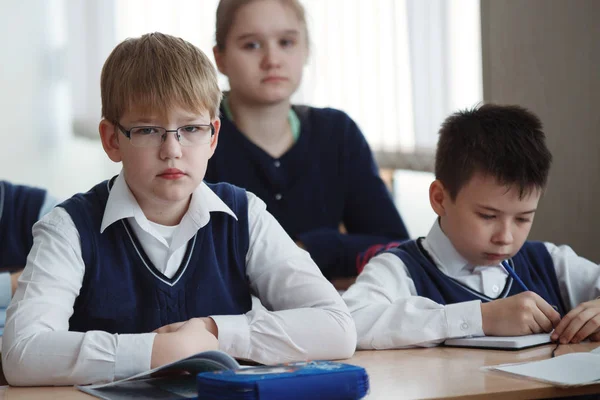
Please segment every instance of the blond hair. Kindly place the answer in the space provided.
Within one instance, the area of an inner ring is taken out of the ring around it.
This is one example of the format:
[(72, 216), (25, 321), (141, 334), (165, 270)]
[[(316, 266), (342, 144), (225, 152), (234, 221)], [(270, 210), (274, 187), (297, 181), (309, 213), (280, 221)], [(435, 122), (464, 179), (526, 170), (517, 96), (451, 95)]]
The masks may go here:
[[(232, 27), (235, 16), (238, 10), (246, 5), (251, 3), (257, 0), (220, 0), (216, 12), (216, 28), (215, 32), (217, 49), (221, 51), (225, 50), (225, 45), (227, 37)], [(297, 0), (278, 0), (282, 3), (290, 8), (295, 14), (304, 27), (304, 31), (307, 45), (308, 47), (309, 39), (305, 10), (301, 3)]]
[(150, 33), (137, 38), (128, 38), (115, 47), (104, 64), (101, 75), (102, 117), (110, 122), (118, 122), (125, 112), (134, 107), (149, 111), (168, 110), (175, 106), (194, 112), (209, 112), (211, 120), (217, 117), (222, 94), (218, 86), (216, 70), (208, 58), (201, 50), (183, 39), (160, 33)]

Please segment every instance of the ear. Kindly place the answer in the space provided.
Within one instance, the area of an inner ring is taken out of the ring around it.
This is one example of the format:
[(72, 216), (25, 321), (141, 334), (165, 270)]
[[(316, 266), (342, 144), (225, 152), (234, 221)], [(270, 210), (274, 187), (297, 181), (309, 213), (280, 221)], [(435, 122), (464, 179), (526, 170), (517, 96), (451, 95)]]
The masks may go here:
[(99, 129), (102, 145), (106, 153), (110, 159), (114, 162), (118, 162), (122, 161), (120, 149), (120, 144), (118, 138), (119, 132), (116, 126), (107, 120), (103, 119), (99, 125)]
[(210, 154), (209, 158), (211, 158), (215, 151), (218, 143), (219, 134), (220, 130), (220, 120), (217, 116), (212, 122), (215, 131), (211, 139), (210, 146)]
[(213, 53), (218, 70), (224, 75), (227, 75), (225, 67), (224, 56), (223, 52), (215, 45), (213, 48)]
[(440, 217), (445, 216), (446, 212), (445, 207), (445, 203), (450, 200), (449, 195), (446, 190), (444, 186), (440, 180), (436, 180), (430, 185), (429, 192), (429, 196), (430, 204), (435, 213)]

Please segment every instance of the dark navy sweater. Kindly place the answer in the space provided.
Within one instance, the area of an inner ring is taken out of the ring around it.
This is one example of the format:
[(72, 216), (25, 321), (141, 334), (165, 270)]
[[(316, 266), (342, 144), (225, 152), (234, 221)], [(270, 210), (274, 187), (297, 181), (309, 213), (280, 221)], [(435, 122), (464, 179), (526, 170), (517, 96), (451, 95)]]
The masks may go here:
[[(327, 278), (357, 276), (356, 257), (371, 245), (396, 240), (408, 240), (408, 233), (385, 185), (379, 176), (370, 148), (355, 122), (342, 111), (328, 108), (323, 109), (300, 106), (293, 106), (301, 122), (300, 135), (296, 143), (280, 158), (273, 158), (243, 135), (232, 122), (223, 115), (218, 147), (208, 164), (206, 180), (210, 182), (228, 182), (253, 192), (265, 202), (269, 210), (293, 239), (302, 243)], [(348, 234), (341, 234), (339, 228), (342, 223)]]
[(100, 233), (101, 224), (109, 192), (109, 181), (96, 186), (87, 193), (76, 195), (59, 205), (69, 213), (80, 235), (85, 271), (81, 289), (74, 306), (74, 312), (69, 322), (71, 331), (100, 330), (115, 333), (137, 333), (150, 332), (157, 328), (168, 324), (211, 315), (237, 315), (247, 313), (251, 308), (251, 298), (246, 273), (245, 260), (249, 245), (248, 208), (246, 192), (229, 184), (209, 185), (212, 190), (228, 205), (239, 219), (222, 212), (212, 213), (209, 223), (200, 229), (188, 243), (186, 253), (178, 270), (172, 278), (165, 277), (150, 261), (126, 220), (117, 221)]
[(46, 196), (46, 191), (42, 189), (20, 185), (15, 185), (5, 181), (0, 181), (0, 269), (5, 268), (19, 267), (22, 268), (26, 263), (26, 258), (33, 244), (32, 227), (39, 217), (40, 211), (44, 203)]

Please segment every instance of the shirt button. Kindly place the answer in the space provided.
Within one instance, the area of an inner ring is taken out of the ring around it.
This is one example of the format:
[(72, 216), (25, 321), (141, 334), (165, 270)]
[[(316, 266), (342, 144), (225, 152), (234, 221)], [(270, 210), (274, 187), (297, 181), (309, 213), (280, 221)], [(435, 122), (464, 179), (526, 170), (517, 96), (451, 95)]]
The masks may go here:
[(279, 201), (280, 200), (282, 199), (282, 194), (279, 193), (275, 195), (275, 199)]
[(281, 164), (279, 160), (275, 160), (277, 161), (274, 161), (274, 166), (277, 168), (279, 168)]
[(469, 327), (467, 323), (462, 323), (460, 327), (463, 330), (467, 330), (468, 328)]
[(492, 289), (494, 293), (497, 293), (499, 291), (499, 287), (497, 285), (493, 285)]

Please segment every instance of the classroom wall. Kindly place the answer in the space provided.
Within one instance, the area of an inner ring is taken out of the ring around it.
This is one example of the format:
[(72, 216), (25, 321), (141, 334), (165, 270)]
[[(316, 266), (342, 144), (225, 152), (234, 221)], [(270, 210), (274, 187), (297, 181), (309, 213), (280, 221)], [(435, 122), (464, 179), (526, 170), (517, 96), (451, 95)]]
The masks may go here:
[(570, 244), (578, 253), (595, 261), (600, 262), (600, 247), (597, 239), (600, 235), (600, 208), (598, 204), (600, 185), (600, 0), (481, 0), (482, 22), (484, 101), (520, 104), (529, 108), (540, 116), (545, 126), (549, 146), (554, 156), (548, 189), (540, 204), (530, 238)]
[(76, 2), (63, 0), (36, 0), (18, 1), (0, 0), (0, 178), (46, 188), (56, 197), (65, 198), (76, 192), (86, 191), (95, 184), (119, 172), (119, 165), (111, 162), (104, 153), (99, 141), (74, 136), (72, 131), (68, 84), (67, 35), (66, 24), (63, 20), (66, 16), (66, 7), (72, 7)]
[(0, 115), (3, 126), (0, 130), (1, 148), (7, 155), (29, 145), (33, 140), (34, 133), (49, 126), (53, 131), (57, 120), (49, 105), (47, 93), (49, 89), (49, 72), (45, 62), (48, 58), (45, 39), (48, 35), (46, 21), (47, 8), (42, 4), (26, 3), (22, 5), (17, 2), (1, 1), (0, 33), (0, 60), (1, 64), (0, 83)]
[[(75, 98), (68, 79), (84, 73), (89, 69), (82, 63), (96, 63), (101, 52), (96, 51), (105, 45), (106, 37), (89, 37), (77, 26), (70, 26), (67, 20), (81, 20), (87, 14), (104, 15), (109, 2), (80, 0), (0, 0), (0, 122), (0, 179), (47, 188), (53, 196), (63, 199), (77, 192), (86, 191), (97, 183), (120, 172), (120, 165), (110, 161), (103, 151), (94, 125), (86, 132), (89, 137), (74, 135), (73, 118), (77, 121), (81, 116), (100, 121), (100, 105), (95, 114), (86, 115), (85, 102), (100, 102), (92, 93), (86, 97), (86, 90), (77, 91)], [(431, 174), (411, 171), (398, 171), (395, 175), (395, 199), (412, 237), (425, 236), (435, 218), (428, 201), (428, 187), (432, 179)], [(111, 48), (109, 48), (99, 62), (100, 66)], [(86, 57), (72, 57), (83, 52)]]

